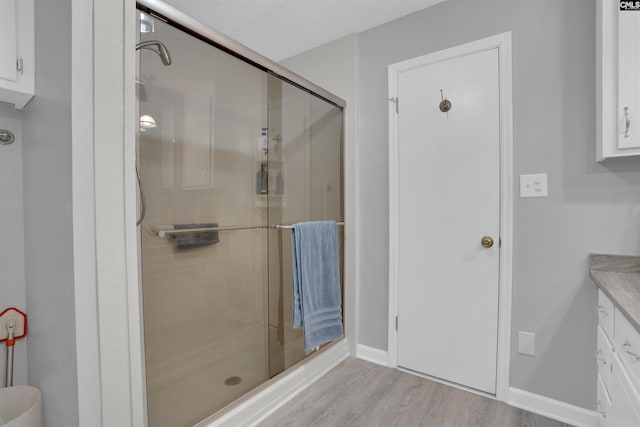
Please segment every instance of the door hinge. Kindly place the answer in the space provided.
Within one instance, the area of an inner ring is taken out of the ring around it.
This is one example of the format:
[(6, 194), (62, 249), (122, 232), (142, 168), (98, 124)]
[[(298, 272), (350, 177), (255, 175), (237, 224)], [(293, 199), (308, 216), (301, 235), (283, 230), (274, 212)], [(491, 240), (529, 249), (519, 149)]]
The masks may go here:
[(16, 63), (16, 68), (19, 73), (22, 74), (24, 69), (23, 66), (23, 59), (21, 58), (17, 58)]
[(393, 102), (395, 103), (396, 109), (396, 113), (399, 114), (399, 101), (398, 97), (394, 97), (392, 98), (388, 98), (388, 101)]
[(395, 326), (397, 332), (398, 329), (398, 316), (396, 316), (395, 319)]

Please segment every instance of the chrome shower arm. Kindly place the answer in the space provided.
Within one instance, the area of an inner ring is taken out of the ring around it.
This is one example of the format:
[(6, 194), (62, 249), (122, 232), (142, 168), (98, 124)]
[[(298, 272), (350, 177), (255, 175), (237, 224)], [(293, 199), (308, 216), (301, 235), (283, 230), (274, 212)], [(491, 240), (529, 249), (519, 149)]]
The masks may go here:
[(141, 42), (136, 45), (136, 50), (145, 49), (151, 50), (160, 56), (162, 62), (165, 66), (169, 66), (172, 62), (170, 54), (168, 50), (165, 45), (161, 42), (157, 40), (149, 40)]

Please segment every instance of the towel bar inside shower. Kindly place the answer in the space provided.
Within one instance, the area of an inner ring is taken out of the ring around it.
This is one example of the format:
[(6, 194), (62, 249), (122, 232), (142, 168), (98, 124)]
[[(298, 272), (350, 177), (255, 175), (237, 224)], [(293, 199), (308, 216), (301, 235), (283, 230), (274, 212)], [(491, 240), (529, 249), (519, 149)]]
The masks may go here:
[[(149, 233), (162, 237), (170, 235), (199, 232), (216, 232), (240, 230), (259, 229), (293, 229), (293, 224), (285, 225), (280, 224), (273, 226), (264, 226), (260, 225), (254, 226), (230, 226), (208, 227), (197, 228), (179, 229), (174, 229), (172, 225), (157, 225), (153, 224), (148, 229)], [(336, 221), (336, 225), (340, 226), (344, 226), (344, 221)]]
[[(273, 226), (269, 228), (282, 229), (293, 229), (294, 227), (294, 225), (293, 224), (287, 225), (282, 225), (278, 224), (280, 225)], [(344, 226), (344, 221), (336, 221), (336, 225), (340, 226)]]

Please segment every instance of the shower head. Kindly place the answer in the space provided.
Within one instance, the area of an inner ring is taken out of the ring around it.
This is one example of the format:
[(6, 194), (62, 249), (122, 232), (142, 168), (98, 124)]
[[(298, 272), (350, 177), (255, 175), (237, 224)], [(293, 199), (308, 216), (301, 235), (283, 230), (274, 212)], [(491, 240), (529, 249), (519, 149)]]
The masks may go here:
[(152, 51), (156, 53), (160, 56), (162, 63), (166, 66), (171, 65), (172, 61), (168, 50), (165, 45), (161, 42), (157, 40), (150, 40), (141, 42), (136, 45), (136, 50), (143, 49), (147, 49)]

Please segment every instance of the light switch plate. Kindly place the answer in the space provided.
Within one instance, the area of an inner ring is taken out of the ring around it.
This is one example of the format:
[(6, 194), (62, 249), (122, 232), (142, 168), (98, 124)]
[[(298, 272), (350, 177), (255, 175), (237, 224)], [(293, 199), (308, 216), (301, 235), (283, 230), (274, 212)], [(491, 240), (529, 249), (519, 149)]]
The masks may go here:
[(530, 332), (520, 331), (519, 330), (518, 348), (518, 352), (525, 355), (534, 356), (535, 354), (535, 334)]
[(520, 198), (539, 197), (548, 197), (547, 174), (545, 173), (538, 174), (520, 175)]

